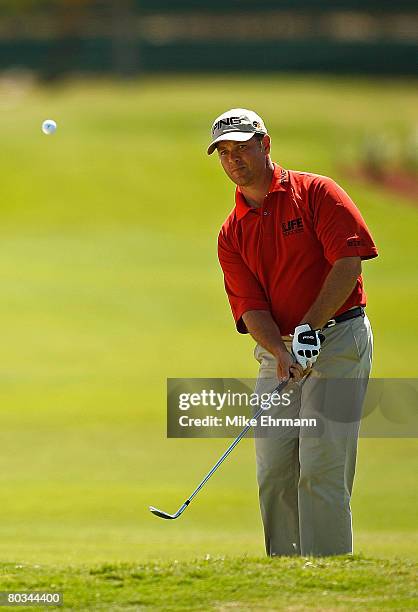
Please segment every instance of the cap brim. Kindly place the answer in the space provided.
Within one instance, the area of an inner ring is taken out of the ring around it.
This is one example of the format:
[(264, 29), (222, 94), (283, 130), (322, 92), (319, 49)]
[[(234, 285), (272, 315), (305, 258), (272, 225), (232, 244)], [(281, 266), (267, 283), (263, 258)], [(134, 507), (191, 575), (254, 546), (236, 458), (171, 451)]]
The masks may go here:
[(216, 148), (217, 143), (221, 141), (230, 140), (244, 142), (252, 138), (257, 132), (249, 132), (233, 131), (235, 132), (226, 133), (220, 136), (215, 140), (211, 143), (207, 150), (207, 154), (210, 155), (213, 153)]

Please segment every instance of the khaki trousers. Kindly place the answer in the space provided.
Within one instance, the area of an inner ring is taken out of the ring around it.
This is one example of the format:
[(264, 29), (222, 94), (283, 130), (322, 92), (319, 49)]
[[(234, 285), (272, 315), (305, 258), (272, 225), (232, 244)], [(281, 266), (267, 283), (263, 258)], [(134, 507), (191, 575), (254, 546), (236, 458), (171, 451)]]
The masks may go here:
[[(292, 400), (289, 406), (270, 408), (269, 413), (276, 417), (308, 418), (317, 417), (320, 424), (320, 432), (298, 427), (265, 433), (255, 439), (260, 506), (264, 529), (267, 555), (312, 555), (319, 556), (351, 553), (353, 549), (350, 501), (354, 477), (361, 410), (371, 368), (373, 339), (371, 327), (367, 317), (358, 317), (324, 330), (325, 340), (319, 357), (310, 375), (299, 383), (290, 383), (285, 392), (291, 391)], [(275, 357), (258, 344), (253, 352), (260, 365), (256, 393), (269, 392), (278, 385)]]

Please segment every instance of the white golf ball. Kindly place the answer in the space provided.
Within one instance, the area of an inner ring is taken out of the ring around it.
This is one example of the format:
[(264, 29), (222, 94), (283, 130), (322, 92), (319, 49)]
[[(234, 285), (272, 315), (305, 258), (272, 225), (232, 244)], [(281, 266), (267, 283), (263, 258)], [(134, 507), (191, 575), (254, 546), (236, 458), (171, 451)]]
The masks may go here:
[(55, 121), (51, 119), (46, 119), (42, 124), (42, 129), (43, 133), (49, 135), (55, 133), (56, 129), (57, 129), (57, 125)]

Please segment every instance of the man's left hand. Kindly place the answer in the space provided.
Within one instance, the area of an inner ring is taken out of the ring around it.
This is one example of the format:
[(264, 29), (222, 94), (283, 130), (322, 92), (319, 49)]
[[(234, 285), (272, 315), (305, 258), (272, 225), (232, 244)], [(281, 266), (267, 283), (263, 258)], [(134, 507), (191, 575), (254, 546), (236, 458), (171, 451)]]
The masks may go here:
[(303, 324), (296, 327), (294, 333), (292, 343), (292, 351), (295, 358), (304, 370), (311, 367), (316, 361), (319, 355), (321, 348), (321, 342), (325, 338), (320, 334), (319, 330), (313, 330), (309, 324)]

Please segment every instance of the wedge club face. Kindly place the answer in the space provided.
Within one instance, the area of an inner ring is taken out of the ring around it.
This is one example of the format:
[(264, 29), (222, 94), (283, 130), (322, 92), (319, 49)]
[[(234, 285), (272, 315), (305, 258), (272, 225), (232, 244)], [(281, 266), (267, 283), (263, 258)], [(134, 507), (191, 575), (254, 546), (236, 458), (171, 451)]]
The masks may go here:
[(177, 513), (173, 515), (162, 511), (152, 506), (150, 506), (149, 509), (153, 514), (163, 519), (174, 519), (178, 517)]
[(163, 519), (172, 520), (177, 519), (183, 512), (189, 504), (190, 502), (188, 499), (175, 514), (170, 514), (163, 511), (154, 507), (155, 506), (150, 506), (149, 509), (153, 514)]

